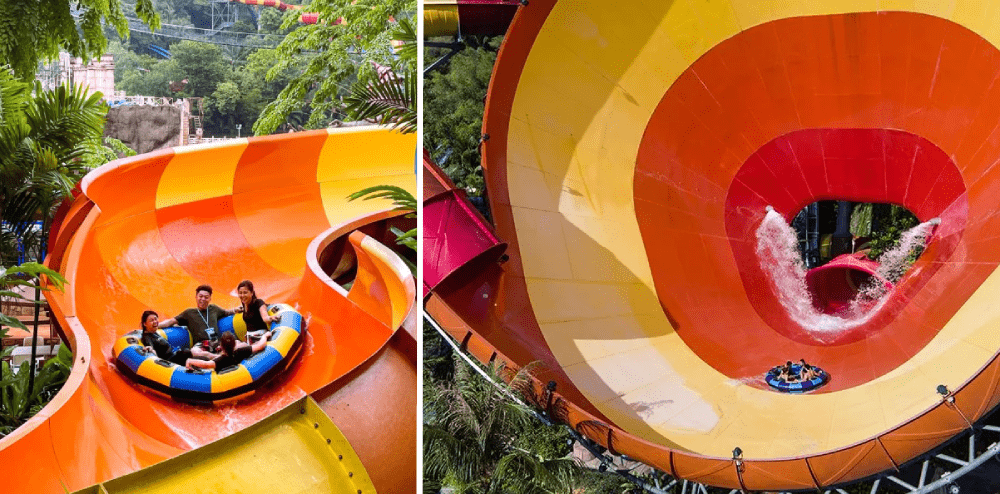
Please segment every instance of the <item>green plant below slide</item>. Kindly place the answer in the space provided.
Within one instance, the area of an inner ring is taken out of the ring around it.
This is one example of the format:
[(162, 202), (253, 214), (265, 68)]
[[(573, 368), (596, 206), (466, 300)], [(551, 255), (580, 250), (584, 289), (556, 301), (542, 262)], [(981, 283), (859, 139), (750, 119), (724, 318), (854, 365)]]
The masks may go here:
[[(0, 297), (18, 300), (30, 301), (14, 290), (15, 287), (22, 287), (30, 289), (36, 289), (48, 290), (39, 285), (36, 280), (41, 276), (46, 276), (51, 284), (61, 291), (65, 283), (65, 279), (58, 273), (40, 264), (33, 262), (29, 262), (6, 269), (0, 266)], [(28, 329), (19, 321), (15, 317), (0, 313), (0, 338), (5, 337), (7, 332), (6, 327), (13, 327), (24, 330)]]
[[(67, 345), (61, 345), (57, 357), (50, 360), (35, 374), (29, 390), (29, 382), (32, 378), (31, 374), (30, 361), (22, 363), (16, 374), (12, 371), (10, 364), (4, 360), (0, 365), (0, 437), (7, 435), (39, 411), (52, 399), (68, 378), (73, 361), (72, 353)], [(66, 280), (58, 273), (37, 263), (30, 262), (22, 265), (4, 269), (0, 266), (0, 297), (22, 300), (27, 300), (18, 292), (14, 291), (14, 287), (38, 288), (43, 289), (36, 280), (43, 276), (58, 290), (62, 290)], [(6, 337), (8, 327), (27, 328), (14, 317), (0, 313), (0, 338)], [(0, 352), (0, 358), (5, 358), (11, 355), (14, 347), (9, 347)]]
[[(67, 345), (61, 345), (57, 356), (49, 361), (35, 374), (33, 383), (29, 394), (30, 362), (23, 362), (15, 375), (7, 361), (0, 363), (0, 438), (10, 433), (40, 411), (56, 394), (66, 382), (73, 364), (72, 352)], [(5, 357), (10, 353), (12, 347), (5, 350), (1, 355)]]

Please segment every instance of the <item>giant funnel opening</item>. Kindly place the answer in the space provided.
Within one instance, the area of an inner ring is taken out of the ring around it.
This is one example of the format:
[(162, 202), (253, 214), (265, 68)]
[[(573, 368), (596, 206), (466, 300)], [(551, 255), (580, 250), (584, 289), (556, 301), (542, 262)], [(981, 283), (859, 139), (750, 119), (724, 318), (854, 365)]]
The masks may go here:
[[(485, 119), (483, 151), (497, 233), (511, 246), (502, 278), (470, 280), (465, 289), (441, 297), (499, 352), (524, 365), (541, 360), (550, 379), (602, 428), (591, 437), (614, 442), (614, 450), (643, 458), (681, 476), (748, 490), (808, 490), (863, 478), (912, 460), (967, 426), (953, 409), (943, 409), (935, 386), (979, 389), (955, 401), (973, 424), (1000, 400), (995, 378), (996, 338), (1000, 220), (995, 199), (1000, 191), (1000, 137), (995, 116), (1000, 110), (1000, 35), (983, 11), (936, 1), (885, 12), (858, 3), (729, 1), (715, 2), (617, 2), (537, 0), (520, 9), (495, 66)], [(807, 204), (828, 199), (903, 205), (923, 223), (940, 217), (923, 254), (866, 323), (821, 339), (787, 314), (758, 258), (756, 234), (771, 205), (786, 226)], [(801, 358), (830, 372), (832, 381), (812, 394), (789, 397), (760, 387), (761, 377), (776, 364)], [(731, 462), (735, 445), (742, 449), (747, 466), (740, 480)]]

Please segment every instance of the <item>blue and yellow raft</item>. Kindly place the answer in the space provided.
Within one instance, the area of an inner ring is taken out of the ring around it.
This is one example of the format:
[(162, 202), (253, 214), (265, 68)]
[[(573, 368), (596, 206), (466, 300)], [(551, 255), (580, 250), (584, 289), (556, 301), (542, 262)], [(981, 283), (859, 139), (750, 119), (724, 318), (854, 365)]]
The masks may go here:
[[(818, 375), (811, 380), (796, 381), (790, 382), (779, 379), (781, 366), (777, 366), (769, 371), (765, 376), (765, 380), (769, 386), (780, 391), (788, 393), (804, 393), (818, 388), (826, 384), (830, 378), (829, 374), (819, 367), (812, 366)], [(796, 375), (800, 373), (802, 365), (794, 362), (791, 367), (791, 372)]]
[[(246, 359), (238, 365), (212, 371), (202, 370), (191, 370), (145, 352), (141, 339), (141, 329), (124, 335), (116, 341), (113, 350), (114, 361), (120, 371), (139, 383), (183, 401), (209, 402), (228, 398), (253, 391), (288, 367), (297, 355), (304, 339), (305, 327), (302, 315), (286, 304), (273, 304), (267, 309), (270, 315), (281, 314), (280, 322), (271, 323), (272, 336), (264, 350)], [(194, 342), (186, 327), (176, 326), (157, 330), (175, 350), (190, 348)], [(231, 332), (240, 340), (245, 340), (247, 329), (241, 314), (220, 319), (218, 331)]]

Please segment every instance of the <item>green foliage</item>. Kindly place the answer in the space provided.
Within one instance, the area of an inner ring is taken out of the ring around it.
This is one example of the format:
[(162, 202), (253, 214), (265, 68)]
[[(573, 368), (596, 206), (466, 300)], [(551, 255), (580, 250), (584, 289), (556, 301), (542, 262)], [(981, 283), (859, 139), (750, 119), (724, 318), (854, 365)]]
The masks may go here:
[[(35, 262), (28, 262), (21, 265), (5, 269), (0, 265), (0, 297), (29, 301), (18, 292), (14, 291), (14, 287), (23, 287), (31, 289), (36, 289), (49, 290), (37, 282), (43, 275), (56, 289), (61, 291), (66, 281), (59, 273)], [(14, 317), (0, 313), (0, 326), (14, 327), (24, 330), (28, 329)], [(6, 334), (6, 329), (0, 329), (0, 339)]]
[[(479, 376), (463, 363), (455, 366), (454, 381), (440, 381), (424, 382), (424, 460), (425, 492), (433, 492), (441, 486), (451, 487), (457, 493), (528, 492), (550, 492), (564, 485), (571, 479), (575, 464), (567, 457), (568, 445), (564, 440), (562, 450), (555, 452), (547, 446), (534, 450), (524, 448), (533, 446), (531, 439), (522, 436), (537, 435), (544, 426), (533, 418), (530, 410), (510, 398), (507, 394)], [(491, 366), (486, 371), (498, 382), (504, 382), (500, 378), (501, 368)], [(526, 377), (523, 373), (515, 376), (514, 386)]]
[[(39, 62), (56, 58), (60, 50), (65, 50), (73, 56), (89, 60), (102, 55), (107, 47), (107, 40), (103, 28), (104, 24), (112, 26), (122, 38), (128, 38), (128, 21), (118, 0), (52, 0), (48, 1), (14, 1), (0, 2), (0, 62), (10, 67), (18, 78), (25, 81), (33, 79)], [(134, 15), (153, 29), (159, 28), (160, 22), (151, 0), (135, 0)], [(78, 17), (73, 16), (71, 8), (78, 10)]]
[[(119, 82), (119, 88), (131, 95), (174, 97), (204, 97), (212, 94), (219, 83), (231, 78), (231, 69), (220, 49), (215, 45), (185, 40), (169, 46), (173, 57), (165, 61), (146, 55), (140, 55), (130, 52), (122, 53), (122, 59), (117, 62), (123, 66), (121, 70), (116, 69), (116, 82)], [(177, 93), (170, 90), (170, 82), (178, 82), (185, 79), (189, 82)]]
[[(414, 196), (404, 189), (396, 186), (380, 185), (363, 189), (348, 196), (348, 199), (353, 201), (359, 199), (367, 200), (380, 199), (388, 199), (392, 201), (393, 206), (393, 210), (402, 211), (416, 211), (416, 200)], [(415, 217), (415, 215), (409, 215), (409, 217)]]
[(187, 79), (188, 83), (179, 96), (205, 97), (215, 92), (217, 85), (229, 77), (231, 70), (218, 46), (210, 44), (185, 40), (171, 45), (171, 61), (176, 63), (182, 75), (181, 79)]
[(102, 141), (93, 141), (87, 144), (88, 149), (85, 153), (82, 161), (86, 169), (93, 169), (117, 159), (137, 155), (136, 151), (130, 148), (120, 140), (106, 136)]
[[(430, 152), (432, 157), (451, 179), (471, 196), (482, 196), (486, 190), (481, 167), (480, 144), (485, 98), (496, 55), (495, 51), (502, 38), (497, 37), (487, 41), (478, 47), (469, 46), (451, 58), (445, 67), (425, 77), (424, 90), (424, 147)], [(439, 50), (428, 47), (425, 51), (425, 61), (433, 60), (442, 55)]]
[[(283, 125), (290, 114), (308, 105), (310, 109), (310, 118), (305, 127), (313, 128), (326, 125), (339, 110), (338, 97), (353, 80), (370, 81), (375, 71), (376, 64), (387, 67), (398, 73), (405, 74), (406, 61), (396, 56), (391, 45), (394, 19), (414, 16), (417, 4), (415, 0), (313, 0), (302, 10), (319, 14), (319, 23), (312, 25), (300, 25), (286, 37), (277, 50), (274, 65), (268, 73), (268, 81), (304, 63), (304, 70), (292, 78), (277, 97), (267, 105), (252, 129), (258, 135), (269, 134)], [(286, 29), (298, 22), (295, 17), (287, 15), (282, 26)]]
[(408, 69), (400, 75), (390, 72), (381, 77), (376, 77), (363, 82), (356, 83), (352, 88), (351, 95), (344, 98), (346, 112), (354, 120), (369, 120), (382, 125), (389, 125), (398, 129), (403, 133), (415, 132), (418, 124), (416, 107), (418, 78), (414, 69)]
[[(888, 210), (888, 214), (883, 215), (879, 218), (874, 218), (872, 222), (880, 224), (878, 231), (873, 231), (869, 245), (870, 249), (867, 255), (870, 259), (876, 260), (881, 257), (884, 252), (890, 250), (898, 244), (903, 233), (919, 224), (919, 220), (907, 209), (901, 206), (892, 205)], [(907, 268), (919, 255), (924, 248), (920, 247), (910, 254)]]
[[(394, 186), (380, 185), (363, 189), (348, 196), (351, 201), (359, 199), (367, 200), (378, 199), (388, 199), (392, 201), (394, 211), (411, 211), (404, 217), (411, 218), (416, 218), (416, 198), (404, 189)], [(393, 226), (390, 231), (397, 236), (397, 245), (405, 246), (416, 252), (417, 248), (417, 227), (405, 232)], [(401, 258), (409, 267), (415, 276), (418, 268), (407, 259)]]
[[(88, 170), (83, 157), (101, 139), (106, 108), (100, 101), (101, 95), (97, 93), (88, 96), (83, 88), (62, 86), (45, 92), (36, 84), (34, 97), (25, 97), (25, 93), (12, 97), (5, 97), (5, 124), (0, 127), (0, 215), (15, 235), (27, 240), (26, 232), (34, 220), (41, 219), (43, 223), (41, 238), (45, 238), (54, 209)], [(15, 94), (3, 88), (13, 86), (18, 93), (21, 84), (0, 74), (0, 94)], [(7, 240), (11, 240), (11, 230), (4, 235)]]
[[(20, 241), (27, 251), (37, 250), (46, 235), (53, 210), (89, 169), (87, 163), (88, 154), (98, 144), (103, 130), (105, 108), (100, 101), (100, 93), (88, 96), (82, 88), (62, 86), (53, 90), (43, 91), (37, 85), (34, 97), (27, 92), (27, 86), (14, 80), (10, 73), (0, 70), (0, 93), (3, 122), (0, 126), (0, 215), (6, 223), (0, 233), (0, 264), (11, 264), (16, 254), (15, 244)], [(31, 224), (39, 218), (43, 223), (41, 232), (32, 231)]]
[[(282, 28), (283, 18), (284, 17), (281, 11), (277, 9), (260, 9), (259, 16), (260, 32), (279, 34), (285, 35), (292, 31), (292, 28)], [(292, 15), (297, 15), (298, 13), (293, 12)]]
[[(545, 424), (533, 416), (531, 410), (515, 402), (508, 393), (517, 394), (527, 377), (524, 371), (515, 375), (510, 384), (502, 384), (499, 389), (474, 371), (454, 353), (444, 339), (426, 322), (423, 329), (424, 420), (424, 493), (437, 493), (445, 486), (457, 493), (613, 493), (638, 492), (634, 485), (615, 475), (590, 471), (578, 466), (571, 457), (571, 436), (564, 426)], [(495, 382), (502, 383), (503, 368), (492, 366), (485, 369)]]
[[(33, 385), (29, 393), (28, 384), (30, 376), (29, 366), (33, 363), (28, 361), (22, 363), (16, 376), (12, 371), (8, 362), (0, 363), (0, 437), (7, 435), (42, 409), (51, 400), (66, 381), (72, 368), (73, 360), (72, 352), (67, 345), (61, 345), (57, 357), (50, 360), (35, 374)], [(9, 354), (12, 348), (8, 348), (3, 354)]]
[(369, 120), (382, 125), (389, 125), (405, 133), (415, 132), (418, 126), (417, 101), (418, 90), (417, 85), (419, 79), (416, 68), (417, 46), (416, 32), (411, 20), (401, 19), (394, 33), (394, 39), (402, 43), (398, 51), (403, 66), (401, 74), (389, 70), (382, 74), (375, 74), (352, 85), (351, 94), (344, 98), (345, 112), (354, 120)]
[(123, 69), (116, 69), (116, 87), (129, 95), (134, 95), (164, 97), (172, 97), (176, 95), (170, 91), (169, 82), (174, 81), (179, 81), (184, 79), (183, 71), (175, 60), (157, 60), (150, 56), (133, 54), (125, 60), (131, 61), (131, 65), (123, 65)]
[[(242, 125), (243, 133), (249, 132), (266, 104), (276, 98), (286, 83), (302, 70), (293, 64), (269, 82), (264, 79), (276, 62), (274, 49), (247, 49), (246, 60), (234, 65), (226, 60), (226, 54), (209, 45), (187, 42), (173, 44), (176, 53), (173, 59), (162, 60), (146, 55), (138, 55), (113, 42), (112, 47), (116, 56), (116, 86), (130, 95), (173, 97), (203, 96), (205, 135), (236, 135), (236, 125)], [(170, 81), (180, 81), (186, 78), (188, 82), (183, 91), (174, 94), (169, 88)], [(193, 66), (195, 70), (187, 70), (186, 66)], [(211, 70), (200, 70), (203, 65)], [(210, 93), (202, 94), (210, 88)]]

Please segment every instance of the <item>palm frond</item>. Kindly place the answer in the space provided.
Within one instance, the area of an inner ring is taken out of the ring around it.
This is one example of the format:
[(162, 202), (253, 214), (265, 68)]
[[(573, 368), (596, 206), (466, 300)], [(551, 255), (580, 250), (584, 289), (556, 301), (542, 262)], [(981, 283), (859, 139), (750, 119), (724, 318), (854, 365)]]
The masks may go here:
[(353, 193), (348, 196), (348, 200), (352, 200), (362, 199), (366, 200), (379, 199), (389, 199), (393, 202), (394, 210), (416, 211), (417, 206), (416, 199), (410, 192), (398, 186), (382, 185), (369, 187)]
[(404, 133), (416, 132), (417, 126), (417, 87), (418, 79), (415, 69), (406, 68), (401, 76), (392, 72), (355, 83), (352, 87), (350, 95), (344, 98), (345, 111), (353, 120), (367, 120), (384, 125), (389, 125)]
[[(5, 270), (0, 267), (0, 287), (4, 287), (16, 285), (34, 287), (38, 286), (33, 283), (25, 280), (28, 278), (36, 278), (40, 279), (43, 275), (57, 290), (62, 290), (66, 280), (61, 274), (41, 264), (34, 262), (27, 262), (18, 266), (14, 266)], [(44, 289), (45, 287), (38, 287)]]
[(396, 50), (401, 60), (415, 64), (417, 60), (418, 46), (417, 33), (413, 22), (408, 18), (404, 18), (399, 20), (396, 30), (393, 33), (393, 39), (401, 43)]

